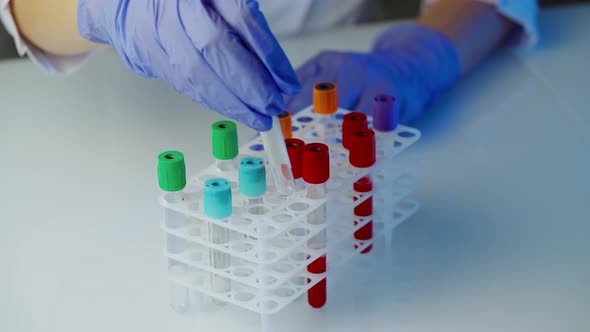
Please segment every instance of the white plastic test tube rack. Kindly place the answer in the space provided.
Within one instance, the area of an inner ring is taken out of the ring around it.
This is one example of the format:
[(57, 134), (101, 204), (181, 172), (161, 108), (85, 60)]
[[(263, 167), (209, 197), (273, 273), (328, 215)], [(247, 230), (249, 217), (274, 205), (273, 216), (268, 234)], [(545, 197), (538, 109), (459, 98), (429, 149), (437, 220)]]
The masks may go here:
[[(166, 215), (182, 215), (182, 224), (175, 223), (173, 228), (167, 227), (165, 220), (162, 226), (168, 240), (179, 244), (167, 247), (166, 254), (168, 261), (171, 296), (172, 306), (179, 311), (197, 308), (204, 299), (212, 299), (215, 304), (232, 304), (262, 315), (274, 314), (285, 308), (337, 267), (372, 244), (380, 236), (385, 235), (386, 248), (390, 248), (392, 229), (418, 211), (419, 203), (407, 196), (418, 187), (418, 178), (411, 173), (412, 167), (397, 156), (420, 138), (419, 130), (401, 125), (387, 135), (377, 135), (377, 162), (373, 167), (364, 169), (352, 167), (348, 161), (348, 152), (340, 144), (340, 128), (333, 132), (337, 137), (321, 137), (323, 132), (319, 118), (309, 107), (293, 116), (293, 136), (307, 142), (323, 142), (329, 146), (331, 175), (327, 184), (328, 194), (324, 199), (313, 200), (306, 197), (305, 190), (297, 191), (286, 200), (279, 198), (268, 178), (268, 190), (260, 204), (250, 205), (238, 192), (238, 172), (220, 173), (213, 164), (188, 180), (183, 193), (183, 200), (178, 200), (178, 193), (163, 193), (160, 200)], [(206, 217), (203, 210), (203, 187), (206, 179), (224, 177), (231, 182), (233, 201), (233, 215), (224, 222)], [(238, 159), (247, 156), (265, 157), (261, 139), (257, 138), (240, 148)], [(223, 244), (212, 243), (207, 235), (210, 223), (230, 230), (229, 241)], [(355, 220), (353, 209), (373, 194), (373, 216)], [(306, 216), (325, 203), (328, 213), (327, 223), (319, 225), (308, 224)], [(213, 267), (209, 260), (210, 249), (229, 254), (230, 266), (220, 269)], [(353, 183), (369, 173), (373, 174), (373, 191), (361, 194), (353, 191)], [(312, 274), (307, 272), (307, 265), (327, 253), (327, 274)], [(373, 221), (373, 238), (368, 241), (355, 241), (353, 233), (369, 222)], [(327, 233), (327, 247), (319, 250), (308, 247), (308, 240), (325, 229)], [(213, 289), (211, 279), (217, 276), (227, 278), (231, 284), (228, 292), (220, 293)], [(340, 108), (333, 116), (339, 120), (349, 111)], [(298, 305), (307, 305), (307, 301), (300, 301)], [(371, 116), (367, 120), (371, 128)]]

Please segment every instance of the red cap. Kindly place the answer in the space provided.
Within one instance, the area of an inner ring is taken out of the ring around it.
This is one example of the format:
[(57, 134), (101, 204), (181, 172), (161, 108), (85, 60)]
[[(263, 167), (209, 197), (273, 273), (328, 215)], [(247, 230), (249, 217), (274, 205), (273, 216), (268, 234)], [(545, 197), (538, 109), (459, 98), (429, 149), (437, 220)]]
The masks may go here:
[(350, 135), (355, 131), (367, 128), (367, 117), (365, 114), (358, 112), (350, 112), (343, 117), (342, 130), (342, 144), (346, 149), (350, 149)]
[(357, 192), (370, 192), (372, 189), (372, 181), (370, 176), (366, 176), (354, 182), (353, 189)]
[(350, 136), (350, 148), (349, 161), (352, 166), (363, 168), (371, 167), (376, 161), (376, 149), (375, 134), (373, 130), (367, 129), (363, 129), (353, 132)]
[(303, 149), (305, 145), (304, 141), (294, 138), (285, 139), (287, 150), (291, 164), (294, 179), (299, 179), (302, 175), (302, 167)]
[(329, 149), (327, 145), (319, 143), (306, 144), (303, 150), (303, 160), (302, 175), (305, 182), (312, 184), (321, 184), (326, 182), (330, 176), (330, 166)]

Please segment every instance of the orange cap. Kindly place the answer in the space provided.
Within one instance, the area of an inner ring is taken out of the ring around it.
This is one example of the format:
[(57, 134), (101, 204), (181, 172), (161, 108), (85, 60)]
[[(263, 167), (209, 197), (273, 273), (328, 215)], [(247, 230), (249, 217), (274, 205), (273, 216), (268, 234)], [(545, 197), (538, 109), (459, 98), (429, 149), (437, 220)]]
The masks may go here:
[(282, 132), (285, 139), (291, 138), (292, 136), (292, 123), (291, 114), (289, 110), (285, 110), (284, 112), (278, 115), (279, 120)]
[(337, 111), (338, 107), (338, 101), (337, 88), (335, 83), (329, 82), (321, 82), (314, 85), (313, 96), (313, 111), (318, 114), (327, 115), (333, 114)]

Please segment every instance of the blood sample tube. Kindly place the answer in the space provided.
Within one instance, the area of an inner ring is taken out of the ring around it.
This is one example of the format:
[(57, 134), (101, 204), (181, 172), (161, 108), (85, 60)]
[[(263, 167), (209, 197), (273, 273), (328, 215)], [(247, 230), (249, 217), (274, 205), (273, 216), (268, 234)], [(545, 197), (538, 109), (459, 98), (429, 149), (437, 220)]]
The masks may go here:
[[(184, 200), (183, 191), (186, 185), (186, 171), (185, 167), (184, 156), (181, 152), (175, 151), (166, 151), (159, 154), (158, 159), (158, 180), (161, 190), (166, 193), (166, 201), (173, 203)], [(176, 311), (181, 313), (187, 311), (189, 304), (189, 290), (185, 287), (174, 283), (170, 283), (169, 294), (171, 307)], [(167, 229), (177, 229), (185, 226), (185, 215), (167, 208), (164, 211), (164, 223)], [(180, 253), (186, 250), (186, 241), (171, 234), (166, 234), (166, 242), (167, 252), (175, 254)], [(170, 276), (180, 275), (186, 270), (186, 266), (178, 262), (169, 260), (168, 265)]]
[(240, 160), (238, 176), (239, 174), (239, 190), (245, 199), (245, 203), (250, 207), (250, 212), (257, 214), (262, 208), (261, 204), (263, 203), (263, 196), (266, 191), (266, 173), (263, 159), (256, 157), (245, 157)]
[(286, 145), (288, 154), (291, 162), (293, 174), (295, 181), (295, 191), (301, 191), (305, 189), (305, 185), (302, 176), (302, 165), (303, 151), (305, 144), (302, 140), (294, 138), (290, 138), (285, 140)]
[(285, 139), (291, 138), (292, 136), (292, 119), (291, 114), (289, 110), (285, 110), (284, 112), (278, 115), (279, 120), (282, 132)]
[[(306, 144), (303, 150), (303, 162), (302, 175), (304, 180), (307, 184), (307, 191), (306, 196), (311, 199), (323, 199), (327, 193), (326, 184), (330, 176), (329, 149), (327, 145), (320, 143)], [(325, 278), (308, 290), (308, 301), (311, 306), (315, 308), (320, 308), (326, 303), (327, 289), (326, 278)], [(322, 206), (309, 214), (307, 218), (308, 223), (314, 225), (321, 225), (327, 223), (326, 205)], [(307, 241), (309, 249), (325, 249), (327, 245), (326, 231), (325, 229)], [(326, 272), (326, 254), (320, 257), (308, 265), (307, 269), (309, 273), (320, 274)]]
[(365, 114), (358, 112), (350, 112), (343, 117), (342, 128), (342, 144), (344, 148), (349, 149), (350, 147), (350, 135), (354, 132), (363, 129), (367, 128), (367, 117)]
[(336, 84), (331, 82), (321, 82), (314, 85), (313, 96), (313, 112), (321, 116), (320, 123), (322, 125), (323, 131), (319, 133), (323, 139), (331, 141), (331, 138), (337, 139), (338, 129), (338, 120), (334, 117), (338, 109), (338, 96)]
[[(362, 168), (368, 168), (374, 165), (376, 161), (376, 152), (375, 131), (366, 128), (353, 132), (350, 136), (350, 147), (349, 162), (353, 167)], [(355, 225), (363, 218), (372, 216), (372, 197), (369, 198), (360, 204), (354, 209), (355, 219)], [(368, 192), (372, 190), (372, 178), (370, 173), (353, 184), (353, 189), (358, 192)], [(355, 232), (355, 239), (365, 241), (372, 239), (372, 220)], [(372, 247), (370, 246), (362, 251), (362, 253), (368, 253)]]
[(373, 100), (372, 115), (373, 113), (373, 128), (376, 134), (377, 155), (382, 156), (391, 154), (394, 147), (393, 133), (399, 122), (398, 114), (395, 102), (395, 97), (383, 94), (375, 96)]
[[(206, 215), (210, 218), (226, 222), (232, 213), (232, 197), (230, 183), (226, 179), (220, 178), (214, 178), (206, 181), (204, 191), (204, 210)], [(209, 239), (211, 243), (221, 245), (230, 241), (230, 230), (214, 223), (209, 223)], [(211, 248), (209, 249), (210, 263), (211, 267), (222, 270), (230, 267), (230, 258), (229, 254)], [(211, 274), (211, 287), (214, 292), (221, 293), (228, 293), (231, 289), (231, 284), (229, 279), (216, 274)], [(221, 305), (226, 302), (214, 300), (214, 302)]]
[(219, 121), (214, 123), (211, 128), (212, 146), (212, 153), (215, 159), (217, 169), (221, 172), (230, 172), (235, 171), (237, 167), (235, 158), (237, 157), (239, 149), (238, 146), (237, 127), (235, 123), (231, 121), (223, 120), (225, 121)]
[[(355, 226), (365, 218), (372, 217), (373, 211), (373, 198), (371, 196), (354, 208)], [(354, 233), (354, 239), (361, 241), (367, 241), (372, 239), (373, 235), (373, 222), (371, 220)], [(366, 193), (372, 191), (372, 180), (370, 176), (365, 176), (354, 183), (354, 190), (358, 193)], [(370, 252), (372, 248), (372, 244), (361, 251), (361, 254), (365, 254)]]

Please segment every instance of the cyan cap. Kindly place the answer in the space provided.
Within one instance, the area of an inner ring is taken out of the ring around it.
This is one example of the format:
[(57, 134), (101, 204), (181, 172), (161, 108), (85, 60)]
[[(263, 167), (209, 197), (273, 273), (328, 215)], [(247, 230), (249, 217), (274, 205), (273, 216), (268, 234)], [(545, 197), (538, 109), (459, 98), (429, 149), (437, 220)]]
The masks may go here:
[(257, 197), (263, 195), (266, 191), (266, 173), (263, 159), (255, 157), (246, 157), (241, 159), (239, 166), (239, 189), (242, 194), (249, 197)]
[(225, 219), (232, 215), (232, 196), (230, 184), (228, 180), (221, 178), (214, 178), (206, 181), (204, 191), (204, 209), (207, 216), (214, 219)]

